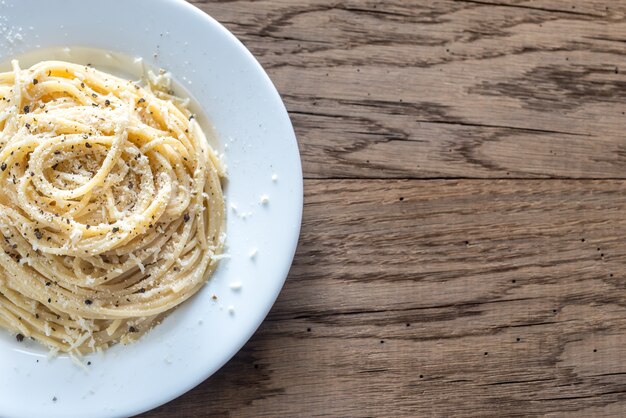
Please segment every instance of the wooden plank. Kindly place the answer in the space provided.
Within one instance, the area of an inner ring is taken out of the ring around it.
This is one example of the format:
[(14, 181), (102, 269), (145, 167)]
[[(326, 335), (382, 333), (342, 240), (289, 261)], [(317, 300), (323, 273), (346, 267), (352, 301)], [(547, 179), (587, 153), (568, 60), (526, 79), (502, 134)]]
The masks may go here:
[(534, 178), (555, 177), (578, 178), (623, 178), (626, 171), (626, 147), (623, 137), (626, 107), (626, 3), (604, 0), (481, 1), (359, 0), (337, 2), (328, 0), (270, 0), (264, 1), (192, 2), (222, 22), (246, 44), (268, 70), (286, 102), (298, 135), (306, 178)]
[(620, 208), (626, 207), (626, 180), (479, 180), (306, 180), (305, 212), (301, 240), (292, 271), (275, 307), (253, 339), (217, 374), (185, 396), (143, 417), (274, 416), (505, 416), (623, 416), (626, 412), (626, 240), (626, 220)]

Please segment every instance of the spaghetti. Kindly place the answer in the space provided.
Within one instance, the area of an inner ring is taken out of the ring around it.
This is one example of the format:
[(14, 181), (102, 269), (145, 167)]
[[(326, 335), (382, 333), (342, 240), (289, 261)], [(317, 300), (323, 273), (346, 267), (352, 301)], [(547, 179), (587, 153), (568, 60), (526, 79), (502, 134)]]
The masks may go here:
[(29, 336), (56, 351), (80, 354), (135, 340), (200, 289), (216, 266), (223, 248), (224, 232), (224, 206), (221, 182), (224, 172), (201, 129), (182, 101), (150, 83), (144, 87), (89, 67), (60, 61), (45, 61), (23, 71), (14, 60), (13, 71), (0, 74), (0, 266), (0, 326), (17, 333), (18, 340)]

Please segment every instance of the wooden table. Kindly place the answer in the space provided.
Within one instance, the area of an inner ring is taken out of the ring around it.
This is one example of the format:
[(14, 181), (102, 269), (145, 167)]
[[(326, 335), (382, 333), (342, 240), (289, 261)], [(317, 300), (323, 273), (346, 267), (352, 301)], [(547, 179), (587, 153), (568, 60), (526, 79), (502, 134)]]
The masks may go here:
[(264, 65), (285, 101), (298, 136), (305, 176), (305, 207), (300, 243), (291, 273), (274, 308), (255, 336), (224, 368), (190, 393), (142, 417), (459, 416), (626, 416), (626, 1), (570, 0), (343, 1), (322, 0), (240, 1), (194, 2), (236, 34)]

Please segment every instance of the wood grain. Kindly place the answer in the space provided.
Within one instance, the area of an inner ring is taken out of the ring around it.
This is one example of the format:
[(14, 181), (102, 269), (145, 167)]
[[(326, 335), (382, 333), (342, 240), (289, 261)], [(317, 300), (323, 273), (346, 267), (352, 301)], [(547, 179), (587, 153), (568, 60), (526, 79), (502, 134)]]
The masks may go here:
[(626, 205), (625, 180), (538, 181), (534, 180), (381, 181), (307, 180), (306, 206), (301, 241), (292, 271), (279, 300), (258, 333), (226, 367), (194, 391), (146, 416), (154, 417), (185, 416), (505, 416), (579, 412), (583, 416), (617, 404), (626, 412), (626, 299), (623, 294), (626, 288), (626, 219), (616, 208)]
[(384, 1), (276, 0), (264, 1), (194, 2), (227, 26), (251, 49), (271, 76), (286, 102), (300, 141), (306, 178), (420, 178), (443, 177), (461, 178), (528, 177), (621, 178), (626, 170), (626, 150), (622, 130), (626, 109), (626, 2), (620, 1)]
[(275, 307), (254, 337), (223, 369), (186, 395), (141, 417), (263, 417), (326, 416), (331, 417), (500, 416), (626, 416), (626, 209), (626, 143), (623, 136), (626, 114), (626, 1), (495, 0), (421, 1), (248, 0), (244, 1), (191, 1), (220, 21), (249, 47), (274, 80), (289, 110), (300, 144), (305, 177), (305, 204), (301, 240), (289, 277)]

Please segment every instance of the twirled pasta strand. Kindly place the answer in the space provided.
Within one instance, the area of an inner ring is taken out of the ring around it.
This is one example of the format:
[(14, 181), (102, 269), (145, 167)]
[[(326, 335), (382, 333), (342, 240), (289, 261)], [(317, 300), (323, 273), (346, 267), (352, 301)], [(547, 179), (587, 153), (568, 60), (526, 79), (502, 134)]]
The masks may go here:
[(216, 266), (224, 241), (224, 205), (221, 183), (224, 174), (220, 163), (194, 118), (179, 100), (158, 89), (146, 88), (87, 66), (57, 61), (45, 61), (23, 71), (14, 60), (13, 71), (0, 74), (0, 266), (0, 325), (22, 336), (34, 338), (56, 351), (83, 353), (134, 340), (147, 331), (172, 310), (199, 290)]

